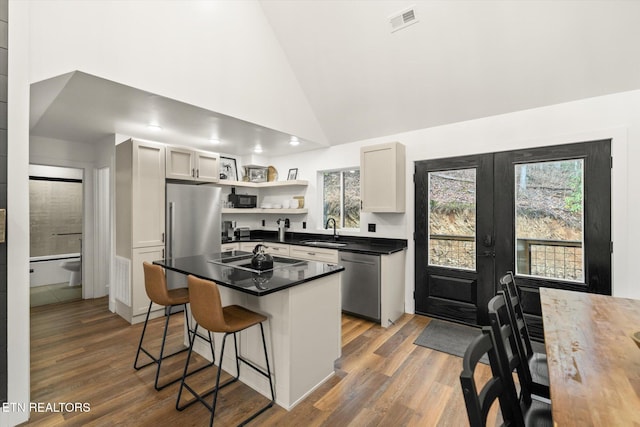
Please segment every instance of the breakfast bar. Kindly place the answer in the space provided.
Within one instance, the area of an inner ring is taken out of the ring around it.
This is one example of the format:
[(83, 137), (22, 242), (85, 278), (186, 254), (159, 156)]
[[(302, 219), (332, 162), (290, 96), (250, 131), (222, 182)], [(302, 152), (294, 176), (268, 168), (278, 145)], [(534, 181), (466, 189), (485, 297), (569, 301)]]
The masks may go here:
[[(280, 257), (273, 257), (273, 268), (261, 271), (251, 267), (252, 253), (239, 251), (158, 260), (153, 263), (172, 271), (217, 282), (224, 305), (237, 304), (266, 315), (268, 319), (265, 330), (268, 352), (270, 356), (277, 404), (289, 410), (334, 374), (334, 362), (341, 356), (341, 272), (345, 269), (338, 265)], [(238, 345), (239, 354), (261, 367), (266, 368), (259, 331), (250, 329), (241, 333)], [(249, 369), (241, 370), (240, 380), (266, 396), (270, 396), (268, 380)], [(203, 341), (196, 340), (194, 350), (211, 361), (211, 353), (207, 344)], [(223, 369), (232, 373), (236, 372), (235, 363), (232, 352), (228, 352), (222, 362)], [(220, 348), (222, 337), (216, 335), (216, 352)]]

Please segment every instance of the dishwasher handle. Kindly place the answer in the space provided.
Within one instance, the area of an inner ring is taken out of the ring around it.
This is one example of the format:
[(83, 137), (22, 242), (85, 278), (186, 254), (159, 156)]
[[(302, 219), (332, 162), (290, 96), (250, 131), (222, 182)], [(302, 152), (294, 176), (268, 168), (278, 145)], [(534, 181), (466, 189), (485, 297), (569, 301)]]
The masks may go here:
[(342, 261), (359, 264), (370, 265), (377, 265), (377, 263), (372, 261), (366, 261), (356, 260), (345, 258), (340, 258), (340, 261)]

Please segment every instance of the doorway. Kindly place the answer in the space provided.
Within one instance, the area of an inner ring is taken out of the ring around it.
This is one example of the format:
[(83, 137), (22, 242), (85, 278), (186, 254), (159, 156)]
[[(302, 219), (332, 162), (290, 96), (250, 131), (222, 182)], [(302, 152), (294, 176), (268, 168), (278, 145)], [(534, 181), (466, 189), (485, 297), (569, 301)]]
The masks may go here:
[(488, 325), (486, 307), (489, 299), (496, 295), (498, 279), (508, 271), (515, 271), (532, 335), (540, 338), (542, 333), (539, 299), (539, 287), (550, 287), (611, 295), (611, 140), (603, 140), (558, 146), (415, 162), (416, 289), (415, 294), (416, 313), (473, 325)]
[(83, 169), (31, 165), (29, 185), (30, 219), (30, 283), (31, 307), (82, 299), (83, 241)]

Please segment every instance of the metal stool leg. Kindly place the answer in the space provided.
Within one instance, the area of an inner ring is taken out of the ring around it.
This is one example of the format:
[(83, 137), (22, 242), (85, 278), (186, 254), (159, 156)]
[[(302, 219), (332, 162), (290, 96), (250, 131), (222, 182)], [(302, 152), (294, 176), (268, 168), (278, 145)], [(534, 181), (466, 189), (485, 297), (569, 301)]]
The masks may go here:
[[(180, 376), (162, 385), (158, 385), (162, 363), (162, 361), (168, 358), (184, 352), (188, 350), (188, 348), (184, 348), (168, 355), (164, 355), (164, 349), (171, 315), (169, 310), (174, 306), (168, 306), (169, 314), (165, 314), (166, 317), (164, 327), (162, 342), (160, 348), (160, 354), (157, 358), (143, 347), (143, 342), (153, 302), (150, 302), (142, 332), (134, 364), (134, 369), (138, 370), (155, 363), (157, 366), (154, 384), (154, 388), (159, 391), (172, 384), (180, 380), (183, 377)], [(151, 361), (143, 365), (139, 366), (138, 365), (139, 356), (141, 351), (151, 358)], [(191, 335), (187, 318), (187, 331), (189, 338)], [(186, 304), (184, 304), (185, 314), (186, 316)], [(204, 367), (198, 369), (203, 369)]]
[(265, 338), (263, 325), (262, 322), (259, 325), (260, 327), (265, 357), (267, 372), (265, 372), (247, 361), (241, 359), (247, 364), (259, 373), (267, 377), (269, 381), (270, 388), (271, 394), (271, 400), (268, 404), (240, 423), (239, 426), (243, 426), (251, 421), (264, 412), (268, 409), (272, 407), (275, 402), (275, 395), (271, 375)]
[[(274, 405), (275, 401), (275, 396), (268, 357), (266, 342), (263, 326), (261, 322), (260, 325), (263, 347), (267, 368), (266, 372), (238, 354), (237, 337), (237, 332), (229, 333), (224, 333), (215, 384), (214, 388), (202, 394), (198, 393), (187, 384), (184, 375), (180, 388), (176, 404), (176, 409), (182, 410), (194, 403), (199, 401), (211, 412), (209, 425), (212, 427), (217, 404), (218, 394), (221, 389), (237, 381), (240, 375), (240, 362), (242, 362), (264, 376), (268, 377), (271, 394), (271, 399), (268, 404), (240, 423), (240, 425), (244, 425), (252, 420)], [(237, 374), (220, 385), (222, 366), (227, 337), (233, 333)], [(179, 405), (183, 388), (185, 388), (196, 398), (182, 406)], [(189, 348), (190, 352), (187, 358), (187, 366), (185, 366), (185, 373), (186, 373), (193, 345), (193, 337)], [(203, 399), (212, 394), (213, 398), (211, 405)]]
[[(178, 379), (172, 381), (159, 387), (158, 384), (162, 362), (164, 359), (163, 354), (164, 356), (164, 347), (165, 347), (167, 331), (168, 331), (169, 321), (171, 314), (165, 314), (166, 317), (165, 322), (163, 336), (161, 345), (160, 350), (160, 354), (157, 360), (158, 365), (156, 371), (154, 386), (156, 390), (160, 390), (165, 387), (177, 381)], [(185, 350), (184, 349), (173, 354), (176, 354)]]
[[(222, 364), (224, 352), (225, 347), (226, 339), (229, 334), (225, 333), (223, 340), (221, 351), (220, 361), (216, 377), (216, 384), (214, 390), (214, 396), (212, 405), (210, 409), (211, 413), (209, 426), (212, 427), (214, 418), (218, 394), (220, 389), (220, 378), (222, 370)], [(226, 385), (230, 384), (230, 383), (235, 381), (239, 376), (239, 370), (238, 372), (238, 376), (233, 380), (225, 384)], [(234, 334), (234, 341), (235, 339), (235, 332)], [(237, 345), (236, 350), (237, 352)]]
[(138, 367), (137, 364), (140, 353), (142, 349), (142, 345), (150, 313), (152, 305), (152, 302), (150, 302), (149, 307), (147, 312), (140, 339), (139, 344), (134, 362), (134, 369), (138, 370), (145, 366), (148, 366), (148, 364), (142, 366)]
[[(204, 403), (197, 393), (185, 382), (186, 378), (191, 375), (215, 364), (215, 353), (213, 341), (213, 338), (210, 331), (207, 330), (208, 338), (197, 333), (199, 325), (196, 323), (194, 329), (190, 335), (188, 353), (186, 361), (176, 402), (176, 409), (181, 411), (199, 400)], [(202, 338), (209, 342), (209, 344), (212, 356), (212, 362), (201, 367), (191, 372), (188, 372), (190, 360), (193, 350), (194, 343), (197, 336)], [(190, 391), (192, 395), (196, 396), (196, 400), (191, 401), (180, 407), (180, 400), (184, 388)]]

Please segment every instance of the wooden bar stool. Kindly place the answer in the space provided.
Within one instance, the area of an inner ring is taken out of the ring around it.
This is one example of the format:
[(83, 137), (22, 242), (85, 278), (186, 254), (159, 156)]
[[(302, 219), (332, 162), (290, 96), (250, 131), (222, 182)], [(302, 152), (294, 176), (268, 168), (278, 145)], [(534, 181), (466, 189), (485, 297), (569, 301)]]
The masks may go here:
[[(179, 376), (162, 385), (158, 385), (162, 362), (163, 360), (188, 350), (188, 346), (182, 349), (168, 355), (164, 355), (164, 350), (169, 323), (171, 315), (170, 309), (175, 306), (183, 306), (187, 330), (190, 342), (195, 330), (190, 330), (189, 317), (187, 311), (187, 305), (189, 302), (189, 292), (187, 288), (169, 289), (168, 290), (164, 270), (162, 267), (147, 262), (143, 262), (144, 275), (145, 279), (145, 289), (150, 301), (138, 347), (134, 364), (134, 368), (138, 370), (155, 363), (157, 366), (154, 385), (156, 390), (160, 390), (184, 378)], [(158, 357), (153, 356), (148, 350), (143, 347), (143, 342), (152, 306), (154, 303), (165, 307), (168, 312), (165, 312), (165, 321), (162, 342), (160, 348), (160, 353)], [(139, 355), (143, 352), (152, 359), (151, 362), (138, 366)], [(212, 354), (214, 354), (212, 335), (209, 332), (208, 337), (200, 336), (204, 339), (209, 342)], [(212, 365), (213, 362), (188, 373), (190, 375)]]
[[(197, 323), (196, 327), (201, 326), (209, 332), (224, 333), (216, 379), (215, 387), (203, 394), (199, 394), (185, 382), (188, 367), (196, 335), (192, 335), (186, 364), (176, 403), (176, 409), (182, 410), (199, 400), (211, 413), (209, 426), (213, 425), (219, 389), (237, 381), (240, 375), (240, 362), (244, 363), (262, 375), (268, 378), (271, 392), (271, 401), (263, 407), (243, 421), (240, 425), (244, 425), (274, 405), (275, 397), (269, 363), (263, 325), (267, 317), (237, 305), (223, 307), (218, 287), (214, 282), (197, 278), (190, 275), (188, 279), (188, 285), (191, 298), (191, 305), (193, 317)], [(266, 363), (266, 372), (238, 354), (236, 333), (256, 325), (260, 326), (263, 346)], [(237, 375), (220, 385), (220, 379), (226, 339), (229, 334), (233, 334), (236, 362)], [(184, 387), (196, 398), (181, 406), (179, 401)], [(204, 400), (210, 394), (214, 394), (211, 406)]]

